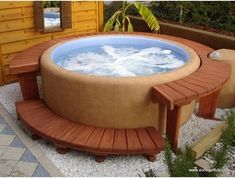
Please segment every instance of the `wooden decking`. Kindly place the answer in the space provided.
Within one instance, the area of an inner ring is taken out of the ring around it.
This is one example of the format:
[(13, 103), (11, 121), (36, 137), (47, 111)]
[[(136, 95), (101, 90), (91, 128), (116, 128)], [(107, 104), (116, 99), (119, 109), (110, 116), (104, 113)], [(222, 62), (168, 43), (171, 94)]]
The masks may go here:
[(121, 129), (105, 128), (90, 126), (75, 122), (61, 117), (56, 114), (49, 109), (42, 100), (27, 100), (25, 101), (17, 102), (16, 107), (19, 119), (23, 122), (26, 127), (30, 130), (33, 135), (33, 138), (37, 138), (38, 136), (51, 141), (58, 147), (57, 151), (61, 153), (70, 148), (73, 149), (87, 151), (97, 156), (97, 161), (102, 161), (107, 155), (118, 154), (142, 154), (146, 155), (149, 160), (153, 161), (156, 153), (164, 149), (164, 140), (158, 132), (152, 127), (133, 129)]

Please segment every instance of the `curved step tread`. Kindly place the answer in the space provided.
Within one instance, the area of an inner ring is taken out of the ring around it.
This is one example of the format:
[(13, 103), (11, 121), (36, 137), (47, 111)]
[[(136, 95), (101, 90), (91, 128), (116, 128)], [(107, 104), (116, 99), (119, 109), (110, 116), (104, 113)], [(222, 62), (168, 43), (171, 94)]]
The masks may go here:
[(106, 128), (90, 126), (78, 123), (61, 117), (49, 109), (43, 101), (39, 99), (37, 100), (29, 100), (18, 102), (16, 104), (16, 108), (19, 119), (28, 127), (32, 134), (37, 135), (43, 138), (51, 141), (58, 145), (64, 148), (69, 148), (86, 151), (90, 152), (97, 155), (120, 154), (140, 154), (153, 155), (164, 149), (164, 140), (158, 132), (152, 127), (132, 129), (122, 129)]

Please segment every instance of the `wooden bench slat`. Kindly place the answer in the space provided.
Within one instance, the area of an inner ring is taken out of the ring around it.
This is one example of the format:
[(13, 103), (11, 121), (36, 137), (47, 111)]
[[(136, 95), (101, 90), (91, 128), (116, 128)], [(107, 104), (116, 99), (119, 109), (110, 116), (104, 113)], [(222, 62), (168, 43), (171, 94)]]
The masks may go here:
[(104, 151), (111, 151), (113, 150), (114, 140), (114, 135), (115, 131), (114, 129), (106, 128), (104, 132), (103, 136), (100, 142), (100, 144), (98, 150), (106, 152)]
[(138, 136), (135, 130), (133, 129), (127, 129), (126, 132), (127, 141), (128, 153), (137, 153), (142, 151), (142, 147), (140, 142), (138, 138)]
[(154, 131), (156, 130), (152, 127), (147, 127), (146, 130), (151, 138), (153, 142), (158, 149), (158, 151), (160, 151), (164, 149), (164, 140), (161, 136), (161, 135)]
[(153, 91), (153, 95), (159, 100), (157, 101), (160, 101), (164, 104), (169, 108), (173, 109), (174, 107), (174, 102), (172, 98), (169, 98), (171, 97), (167, 95), (164, 91), (159, 88), (159, 86), (154, 86), (152, 90)]
[(221, 65), (215, 65), (213, 62), (212, 64), (204, 65), (203, 65), (201, 69), (204, 69), (202, 70), (207, 69), (209, 70), (207, 71), (212, 71), (216, 72), (220, 74), (227, 74), (229, 71), (226, 70), (229, 69), (229, 66), (225, 66), (220, 64)]
[(202, 95), (200, 94), (204, 93), (208, 91), (206, 89), (194, 84), (186, 82), (187, 81), (181, 80), (175, 80), (177, 81), (173, 81), (176, 83), (183, 86), (184, 87), (189, 89), (197, 93), (199, 94), (197, 95)]
[(115, 132), (114, 141), (114, 145), (113, 150), (114, 152), (118, 152), (122, 153), (127, 152), (127, 145), (126, 134), (125, 129), (116, 129)]
[(214, 88), (212, 89), (217, 88), (215, 87), (221, 83), (222, 82), (215, 81), (217, 80), (212, 80), (205, 77), (200, 77), (192, 75), (190, 75), (190, 76), (186, 78), (191, 79), (199, 82), (204, 84), (204, 83), (210, 86), (210, 88)]
[(72, 123), (65, 119), (58, 119), (57, 117), (56, 121), (57, 120), (56, 122), (46, 127), (44, 127), (40, 130), (43, 132), (48, 134), (47, 135), (54, 139), (59, 140), (60, 140), (61, 137), (72, 128), (76, 125), (76, 123)]
[(197, 96), (199, 95), (195, 92), (176, 83), (174, 82), (170, 82), (165, 85), (167, 85), (172, 88), (176, 90), (185, 96), (188, 100), (191, 99), (195, 99), (196, 95)]
[(98, 147), (102, 138), (104, 132), (104, 128), (97, 128), (99, 127), (95, 128), (91, 135), (87, 141), (85, 145), (88, 149), (94, 149), (94, 150), (98, 149)]
[(76, 125), (67, 132), (61, 137), (61, 141), (68, 143), (70, 143), (77, 138), (77, 137), (82, 131), (85, 127), (84, 125), (81, 125), (77, 123)]
[(191, 76), (194, 76), (206, 79), (214, 81), (217, 81), (219, 83), (223, 83), (224, 81), (224, 77), (217, 76), (211, 75), (205, 75), (205, 73), (195, 73)]
[(225, 73), (218, 73), (220, 72), (210, 70), (202, 69), (200, 70), (199, 68), (200, 72), (201, 73), (207, 75), (218, 77), (223, 78), (225, 80), (228, 78), (230, 78), (230, 74), (231, 72), (229, 68), (228, 71)]
[(183, 101), (187, 99), (184, 95), (164, 84), (165, 85), (158, 85), (154, 87), (153, 86), (154, 91), (154, 95), (162, 102), (168, 106), (168, 108), (169, 108), (173, 109), (174, 107), (174, 103)]
[(211, 85), (210, 84), (201, 82), (195, 79), (193, 79), (189, 77), (184, 77), (186, 78), (181, 79), (187, 82), (201, 87), (205, 89), (206, 89), (207, 92), (209, 92), (209, 91), (214, 89), (216, 87)]
[(152, 140), (148, 134), (146, 130), (147, 129), (141, 128), (143, 129), (138, 129), (136, 130), (138, 137), (144, 151), (145, 150), (150, 152), (154, 152), (156, 151), (156, 147)]
[(72, 142), (73, 144), (79, 146), (84, 147), (84, 146), (88, 140), (92, 133), (95, 129), (95, 127), (91, 126), (85, 126), (83, 129)]

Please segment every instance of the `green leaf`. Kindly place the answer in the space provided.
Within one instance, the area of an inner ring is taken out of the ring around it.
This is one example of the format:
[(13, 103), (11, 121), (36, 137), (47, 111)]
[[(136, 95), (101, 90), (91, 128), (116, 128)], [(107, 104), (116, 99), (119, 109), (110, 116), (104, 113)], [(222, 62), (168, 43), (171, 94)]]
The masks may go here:
[(120, 21), (119, 20), (117, 16), (114, 28), (115, 33), (116, 32), (120, 31), (121, 25)]
[(118, 15), (119, 15), (121, 11), (116, 11), (118, 12), (115, 12), (111, 18), (107, 21), (104, 27), (103, 33), (104, 32), (108, 32), (112, 30), (113, 29), (114, 23), (118, 17)]
[(160, 28), (159, 24), (157, 20), (151, 11), (143, 4), (139, 2), (135, 2), (134, 4), (139, 13), (142, 17), (142, 18), (147, 24), (150, 29), (154, 31), (158, 31)]
[(128, 32), (133, 32), (134, 30), (133, 31), (133, 26), (128, 16), (124, 17), (127, 19), (128, 23)]

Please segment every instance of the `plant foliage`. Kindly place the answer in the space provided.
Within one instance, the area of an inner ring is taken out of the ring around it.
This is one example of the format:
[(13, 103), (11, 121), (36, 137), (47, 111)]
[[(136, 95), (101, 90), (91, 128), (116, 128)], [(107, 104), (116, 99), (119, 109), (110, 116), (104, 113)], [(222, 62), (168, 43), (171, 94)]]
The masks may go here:
[(171, 149), (171, 147), (168, 140), (166, 140), (165, 149), (165, 161), (168, 167), (168, 170), (170, 174), (170, 176), (177, 177), (195, 177), (199, 175), (197, 174), (199, 173), (190, 171), (190, 170), (194, 168), (194, 159), (192, 155), (192, 151), (190, 147), (188, 146), (185, 147), (187, 148), (178, 155), (177, 154), (175, 159), (173, 159), (173, 155)]
[(147, 177), (157, 177), (155, 173), (152, 169), (148, 169), (150, 170), (144, 171), (143, 172), (146, 178)]
[(43, 6), (44, 8), (53, 7), (60, 7), (60, 1), (43, 1)]
[(181, 22), (185, 24), (194, 24), (217, 29), (234, 32), (235, 30), (235, 1), (220, 1), (210, 2), (196, 1), (198, 2), (192, 1), (152, 1), (150, 8), (155, 16), (159, 18), (166, 19), (174, 21)]
[(107, 21), (104, 27), (104, 32), (107, 32), (112, 30), (117, 31), (125, 31), (132, 32), (134, 31), (133, 26), (130, 19), (127, 15), (127, 10), (134, 7), (141, 16), (148, 26), (152, 31), (157, 32), (160, 28), (159, 24), (157, 20), (153, 14), (143, 3), (137, 2), (132, 2), (128, 3), (125, 1), (123, 1), (122, 6), (119, 10), (114, 13)]
[[(210, 1), (212, 2), (204, 1), (150, 1), (148, 7), (155, 16), (162, 19), (166, 19), (172, 21), (180, 22), (184, 24), (192, 25), (199, 25), (208, 28), (212, 28), (224, 31), (235, 32), (235, 1)], [(122, 1), (114, 1), (108, 4), (105, 4), (104, 12), (105, 22), (111, 17), (114, 12), (122, 8)], [(128, 10), (128, 14), (135, 16), (139, 14), (134, 6), (131, 6)]]
[[(213, 166), (213, 170), (221, 170), (227, 163), (229, 159), (228, 154), (227, 154), (231, 147), (232, 146), (234, 146), (235, 138), (235, 112), (230, 112), (232, 113), (227, 114), (226, 121), (225, 119), (226, 125), (226, 129), (224, 130), (220, 140), (221, 145), (217, 150), (213, 149), (210, 154), (214, 162)], [(218, 176), (220, 172), (218, 171), (213, 171), (208, 173), (208, 176), (212, 176), (213, 177)]]
[[(229, 149), (233, 146), (234, 146), (235, 138), (235, 112), (232, 112), (227, 114), (227, 116), (225, 120), (226, 124), (226, 128), (223, 132), (220, 141), (221, 145), (220, 147), (216, 149), (212, 149), (210, 153), (211, 157), (214, 162), (214, 163), (210, 169), (214, 171), (206, 172), (202, 176), (212, 177), (218, 176), (221, 172), (220, 172), (227, 163), (229, 159), (228, 154)], [(186, 145), (186, 149), (174, 158), (171, 149), (171, 147), (168, 140), (166, 140), (165, 151), (165, 161), (168, 167), (168, 170), (170, 174), (170, 176), (179, 177), (177, 176), (184, 177), (200, 176), (202, 175), (195, 172), (190, 172), (189, 170), (194, 168), (194, 160), (192, 156), (192, 151), (190, 147)]]

